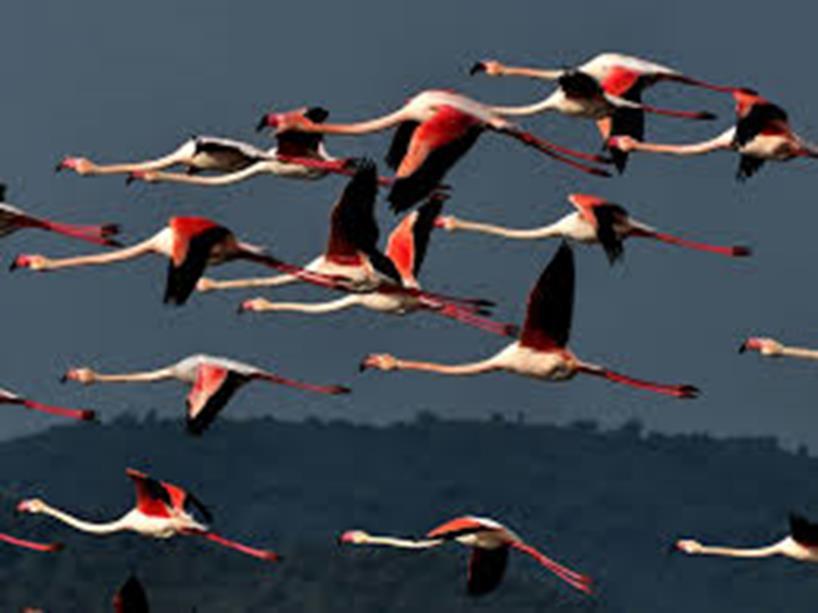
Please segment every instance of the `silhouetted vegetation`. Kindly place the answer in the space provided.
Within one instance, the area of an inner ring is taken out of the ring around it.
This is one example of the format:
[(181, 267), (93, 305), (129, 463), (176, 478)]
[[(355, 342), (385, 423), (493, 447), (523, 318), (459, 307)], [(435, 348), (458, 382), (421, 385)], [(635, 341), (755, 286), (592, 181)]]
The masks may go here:
[[(489, 423), (440, 421), (427, 413), (413, 422), (383, 429), (339, 423), (222, 420), (202, 439), (185, 436), (177, 422), (123, 419), (106, 426), (63, 427), (0, 445), (0, 529), (27, 537), (64, 541), (68, 549), (53, 556), (0, 547), (0, 611), (14, 611), (25, 605), (38, 605), (51, 612), (109, 611), (111, 595), (133, 570), (141, 579), (156, 611), (207, 613), (245, 611), (375, 613), (565, 611), (667, 612), (680, 611), (813, 611), (818, 600), (818, 568), (785, 560), (748, 561), (670, 556), (667, 547), (680, 535), (712, 542), (754, 545), (778, 539), (786, 530), (786, 512), (792, 509), (818, 515), (818, 460), (780, 450), (772, 438), (718, 441), (702, 436), (644, 435), (636, 422), (610, 432), (600, 432), (588, 421), (566, 428), (508, 423), (497, 417)], [(229, 536), (274, 549), (285, 557), (281, 564), (266, 564), (189, 537), (157, 542), (132, 535), (98, 538), (75, 532), (46, 517), (13, 517), (16, 500), (35, 495), (86, 518), (107, 520), (130, 508), (133, 494), (122, 469), (131, 465), (190, 488), (210, 506), (216, 517), (214, 528)], [(461, 513), (485, 514), (501, 520), (556, 559), (597, 579), (598, 595), (592, 599), (574, 591), (524, 556), (513, 555), (505, 582), (496, 593), (475, 601), (464, 594), (466, 550), (458, 546), (422, 552), (338, 547), (335, 537), (344, 529), (357, 527), (379, 532), (418, 536), (439, 522)]]

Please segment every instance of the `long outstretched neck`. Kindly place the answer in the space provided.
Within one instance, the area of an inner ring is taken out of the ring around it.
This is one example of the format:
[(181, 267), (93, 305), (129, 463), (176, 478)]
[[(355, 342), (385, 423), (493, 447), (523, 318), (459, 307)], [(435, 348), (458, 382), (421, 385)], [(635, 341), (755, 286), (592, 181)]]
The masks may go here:
[(789, 346), (782, 346), (781, 351), (781, 355), (784, 356), (803, 359), (818, 360), (818, 350)]
[(225, 547), (232, 549), (249, 556), (271, 562), (275, 562), (280, 561), (281, 557), (275, 552), (268, 550), (256, 548), (226, 538), (212, 531), (191, 531), (189, 534), (201, 537)]
[(36, 551), (43, 552), (56, 552), (64, 547), (59, 543), (40, 543), (15, 537), (0, 532), (0, 542), (4, 542), (11, 545)]
[(438, 546), (446, 542), (442, 539), (423, 539), (417, 540), (394, 537), (373, 535), (365, 535), (357, 544), (384, 546), (407, 549), (426, 549)]
[(674, 385), (660, 384), (631, 377), (600, 366), (585, 363), (581, 363), (578, 367), (578, 372), (590, 375), (604, 378), (610, 381), (653, 392), (678, 398), (693, 398), (699, 395), (699, 391), (696, 387), (689, 385)]
[[(152, 171), (149, 182), (169, 182), (205, 186), (217, 186), (230, 184), (242, 181), (257, 174), (268, 172), (269, 162), (258, 162), (241, 170), (217, 175), (203, 176), (161, 171)], [(143, 171), (135, 171), (130, 173), (129, 182), (132, 180), (144, 180)]]
[(46, 269), (50, 270), (63, 268), (96, 265), (102, 265), (136, 258), (155, 251), (153, 238), (152, 238), (135, 245), (125, 248), (97, 254), (56, 259), (49, 259)]
[(458, 218), (452, 218), (451, 231), (463, 231), (487, 234), (499, 236), (510, 239), (527, 240), (545, 239), (563, 236), (563, 232), (559, 226), (559, 222), (536, 228), (522, 229), (517, 229), (493, 224), (471, 221)]
[(592, 593), (592, 579), (588, 576), (582, 574), (572, 570), (558, 563), (530, 545), (520, 541), (515, 541), (510, 545), (514, 548), (532, 557), (543, 566), (555, 574), (561, 579), (577, 589), (586, 593)]
[(246, 301), (242, 304), (241, 311), (248, 310), (259, 312), (270, 311), (295, 312), (309, 314), (323, 314), (343, 310), (361, 304), (361, 295), (354, 294), (331, 301), (315, 303), (277, 302), (264, 301), (258, 304), (254, 301)]
[(388, 129), (401, 123), (409, 118), (402, 107), (402, 109), (381, 117), (366, 121), (356, 123), (344, 124), (338, 124), (326, 123), (316, 124), (308, 131), (328, 134), (347, 135), (356, 135), (376, 132)]
[(96, 523), (83, 520), (73, 516), (63, 511), (47, 505), (45, 505), (42, 512), (78, 530), (97, 535), (106, 535), (122, 531), (131, 529), (128, 520), (128, 514), (114, 521), (105, 523)]
[(188, 157), (186, 144), (182, 144), (178, 149), (167, 155), (159, 158), (135, 162), (131, 162), (101, 165), (93, 164), (86, 174), (95, 175), (105, 175), (162, 169), (176, 164), (183, 163)]
[(337, 385), (316, 385), (288, 378), (272, 373), (263, 372), (257, 375), (258, 378), (275, 384), (282, 385), (306, 391), (331, 395), (343, 394), (350, 392), (349, 388)]
[(565, 74), (565, 70), (539, 69), (524, 67), (503, 66), (500, 72), (495, 76), (511, 76), (532, 78), (541, 80), (552, 81), (557, 80)]
[(42, 403), (26, 399), (22, 399), (14, 403), (32, 410), (52, 415), (74, 419), (82, 421), (93, 421), (95, 418), (95, 412), (91, 410), (81, 409), (71, 409)]
[(272, 287), (284, 285), (297, 282), (299, 277), (291, 274), (283, 274), (270, 277), (258, 277), (242, 279), (222, 280), (207, 279), (206, 283), (199, 288), (199, 291), (222, 290), (262, 287)]
[(741, 558), (765, 558), (781, 554), (782, 550), (780, 542), (769, 546), (756, 548), (735, 548), (719, 546), (701, 546), (694, 552), (694, 555), (706, 555)]
[(665, 144), (642, 142), (638, 142), (634, 144), (634, 151), (667, 154), (681, 156), (692, 156), (705, 154), (719, 150), (732, 148), (733, 136), (733, 131), (731, 128), (728, 132), (709, 140), (698, 143), (686, 144)]
[(452, 376), (470, 376), (483, 374), (500, 370), (500, 368), (492, 358), (486, 360), (470, 363), (452, 365), (430, 362), (406, 360), (401, 359), (397, 360), (395, 366), (397, 370), (409, 370), (420, 371)]
[(721, 246), (689, 240), (666, 233), (643, 227), (636, 227), (628, 234), (635, 237), (648, 238), (690, 249), (718, 254), (730, 257), (745, 257), (751, 255), (751, 248), (744, 246)]
[(498, 106), (492, 105), (488, 107), (490, 111), (503, 116), (512, 116), (516, 117), (523, 116), (528, 116), (540, 113), (558, 110), (557, 106), (550, 96), (533, 104), (513, 106)]
[(128, 373), (111, 374), (97, 373), (94, 374), (94, 383), (125, 383), (152, 382), (164, 380), (174, 377), (170, 369), (159, 369), (159, 370)]

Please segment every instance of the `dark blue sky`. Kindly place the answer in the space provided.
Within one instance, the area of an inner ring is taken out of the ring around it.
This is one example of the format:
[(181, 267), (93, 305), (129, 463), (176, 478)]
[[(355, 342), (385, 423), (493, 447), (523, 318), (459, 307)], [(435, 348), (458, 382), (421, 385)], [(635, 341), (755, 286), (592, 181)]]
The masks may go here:
[[(744, 186), (732, 180), (738, 159), (728, 153), (688, 160), (636, 157), (625, 177), (607, 180), (586, 177), (488, 133), (448, 178), (456, 189), (448, 209), (462, 216), (521, 226), (542, 224), (568, 212), (567, 192), (593, 192), (628, 206), (634, 216), (661, 229), (716, 243), (749, 242), (756, 251), (752, 260), (739, 261), (631, 241), (624, 265), (610, 270), (599, 248), (579, 248), (573, 350), (582, 357), (644, 378), (697, 384), (704, 395), (694, 402), (679, 402), (590, 379), (555, 385), (500, 375), (465, 381), (412, 374), (355, 374), (359, 357), (374, 350), (433, 360), (471, 360), (502, 348), (502, 340), (431, 317), (389, 318), (362, 311), (321, 318), (293, 315), (236, 317), (235, 304), (258, 292), (197, 296), (183, 309), (166, 308), (160, 303), (166, 263), (158, 258), (119, 266), (54, 273), (5, 275), (0, 315), (5, 323), (3, 385), (42, 400), (98, 409), (104, 418), (130, 411), (182, 416), (185, 389), (181, 386), (61, 387), (56, 380), (67, 366), (87, 364), (105, 371), (151, 368), (199, 351), (236, 357), (303, 379), (352, 384), (353, 396), (327, 399), (260, 386), (246, 390), (228, 409), (233, 418), (269, 414), (290, 418), (312, 415), (385, 423), (426, 410), (453, 417), (485, 417), (497, 412), (555, 423), (591, 418), (611, 425), (635, 418), (662, 432), (703, 431), (719, 435), (770, 434), (788, 442), (818, 445), (814, 416), (818, 382), (816, 364), (766, 361), (735, 353), (744, 335), (766, 332), (788, 342), (818, 346), (812, 264), (818, 255), (814, 232), (818, 217), (812, 199), (818, 166), (805, 162), (769, 166)], [(427, 87), (453, 87), (486, 101), (525, 102), (544, 94), (547, 87), (523, 80), (470, 79), (464, 71), (475, 59), (492, 56), (513, 63), (553, 66), (578, 63), (601, 51), (622, 51), (661, 61), (712, 82), (753, 86), (789, 110), (796, 131), (817, 141), (818, 86), (801, 76), (813, 70), (815, 11), (802, 3), (778, 2), (773, 13), (694, 0), (678, 5), (654, 2), (457, 4), (435, 2), (255, 3), (192, 2), (174, 9), (152, 0), (124, 10), (99, 0), (82, 4), (11, 4), (3, 10), (4, 35), (0, 40), (0, 74), (4, 76), (0, 175), (9, 185), (9, 200), (37, 213), (80, 223), (119, 221), (129, 243), (152, 233), (174, 214), (208, 215), (292, 262), (307, 261), (324, 245), (328, 209), (344, 184), (336, 178), (309, 185), (266, 177), (228, 189), (124, 185), (121, 179), (53, 175), (53, 165), (65, 153), (85, 154), (101, 162), (156, 156), (195, 132), (266, 142), (252, 131), (261, 112), (307, 104), (324, 104), (340, 121), (365, 118), (394, 108), (410, 95)], [(421, 280), (428, 289), (495, 298), (498, 318), (520, 320), (526, 292), (557, 244), (506, 243), (486, 236), (435, 235)], [(649, 136), (657, 140), (695, 140), (719, 133), (733, 120), (730, 97), (673, 85), (659, 85), (648, 94), (649, 101), (671, 107), (714, 110), (720, 119), (707, 125), (662, 118), (649, 121)], [(599, 146), (592, 122), (537, 116), (524, 125), (561, 143), (589, 151)], [(21, 250), (67, 255), (87, 252), (85, 244), (22, 232), (2, 242), (5, 261)], [(54, 420), (9, 408), (0, 423), (5, 438), (47, 427)], [(383, 156), (388, 136), (330, 140), (335, 154)], [(322, 292), (299, 286), (268, 295), (323, 300)], [(212, 271), (221, 278), (257, 273), (249, 266), (233, 265)], [(380, 216), (385, 230), (395, 221), (384, 205)]]

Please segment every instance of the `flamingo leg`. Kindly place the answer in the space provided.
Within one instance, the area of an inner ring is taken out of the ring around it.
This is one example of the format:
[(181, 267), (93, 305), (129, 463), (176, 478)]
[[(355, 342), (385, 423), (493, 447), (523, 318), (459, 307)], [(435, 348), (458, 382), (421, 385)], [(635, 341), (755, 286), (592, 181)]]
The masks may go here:
[(589, 594), (593, 593), (592, 584), (592, 578), (572, 570), (558, 563), (533, 547), (523, 542), (516, 541), (510, 544), (516, 549), (530, 556), (561, 579), (579, 590)]
[(29, 409), (53, 415), (84, 421), (93, 421), (96, 417), (94, 411), (81, 409), (72, 409), (54, 406), (41, 403), (30, 400), (19, 400), (11, 403), (24, 406)]
[(6, 534), (0, 533), (0, 541), (16, 546), (42, 552), (53, 552), (60, 551), (64, 546), (60, 543), (53, 543), (45, 544), (18, 538)]
[(235, 550), (252, 557), (272, 562), (276, 562), (281, 560), (281, 556), (274, 552), (268, 550), (258, 549), (226, 538), (212, 531), (190, 531), (189, 534), (199, 536), (222, 546)]

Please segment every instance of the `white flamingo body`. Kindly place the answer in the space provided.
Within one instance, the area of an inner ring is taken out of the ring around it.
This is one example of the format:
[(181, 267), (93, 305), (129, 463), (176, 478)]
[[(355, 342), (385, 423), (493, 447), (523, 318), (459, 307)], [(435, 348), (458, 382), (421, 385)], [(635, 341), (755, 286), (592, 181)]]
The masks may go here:
[(605, 81), (615, 70), (623, 68), (644, 75), (663, 77), (681, 77), (682, 73), (665, 65), (633, 56), (609, 52), (598, 55), (578, 67), (579, 70), (588, 74), (601, 82)]

